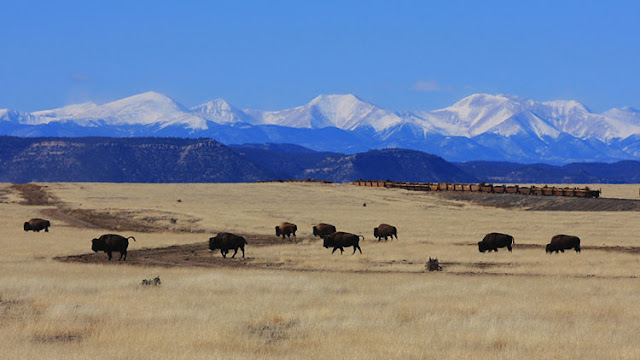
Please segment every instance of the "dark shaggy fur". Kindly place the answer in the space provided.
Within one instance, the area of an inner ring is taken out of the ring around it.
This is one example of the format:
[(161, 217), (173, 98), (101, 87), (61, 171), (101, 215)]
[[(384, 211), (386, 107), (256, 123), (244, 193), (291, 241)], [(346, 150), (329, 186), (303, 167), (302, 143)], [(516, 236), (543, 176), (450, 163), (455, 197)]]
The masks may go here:
[(49, 221), (47, 220), (42, 219), (38, 218), (34, 218), (29, 220), (29, 221), (24, 223), (23, 227), (24, 231), (28, 231), (30, 230), (35, 232), (39, 232), (39, 231), (44, 229), (46, 233), (47, 231), (48, 233), (48, 228), (51, 226)]
[(393, 239), (394, 235), (397, 241), (397, 227), (386, 224), (380, 224), (378, 227), (374, 228), (374, 235), (378, 240), (379, 242), (384, 236), (384, 240), (387, 241), (387, 237), (391, 237), (392, 241)]
[(324, 241), (322, 245), (326, 248), (333, 247), (332, 255), (339, 248), (342, 254), (344, 250), (344, 247), (353, 247), (354, 249), (352, 255), (358, 250), (362, 253), (359, 243), (360, 238), (364, 239), (364, 236), (343, 232), (335, 232), (328, 235), (323, 236)]
[(119, 260), (123, 260), (126, 261), (127, 255), (127, 250), (129, 243), (129, 239), (137, 240), (132, 236), (126, 238), (120, 235), (114, 234), (105, 234), (96, 239), (95, 237), (92, 241), (92, 249), (94, 252), (103, 251), (107, 253), (109, 262), (112, 258), (112, 252), (119, 252), (120, 256)]
[(220, 252), (225, 259), (229, 250), (233, 248), (234, 252), (232, 259), (237, 253), (239, 247), (242, 251), (242, 257), (245, 257), (244, 245), (249, 243), (242, 237), (231, 233), (222, 232), (224, 233), (219, 233), (214, 237), (209, 238), (209, 249), (213, 251), (213, 250), (220, 249)]
[(512, 250), (512, 246), (515, 242), (513, 237), (510, 235), (499, 233), (488, 233), (481, 242), (478, 242), (478, 247), (480, 252), (484, 253), (486, 251), (498, 251), (498, 248), (506, 247), (510, 253)]
[(552, 238), (550, 243), (546, 245), (546, 253), (559, 252), (564, 252), (564, 250), (568, 250), (573, 248), (579, 254), (581, 250), (580, 245), (580, 240), (577, 236), (565, 235), (556, 235), (552, 237)]

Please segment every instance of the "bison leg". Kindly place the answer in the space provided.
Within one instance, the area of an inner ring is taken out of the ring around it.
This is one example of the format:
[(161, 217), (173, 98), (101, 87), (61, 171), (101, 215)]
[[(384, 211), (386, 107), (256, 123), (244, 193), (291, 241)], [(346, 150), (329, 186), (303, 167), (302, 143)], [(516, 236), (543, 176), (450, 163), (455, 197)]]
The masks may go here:
[(48, 232), (48, 227), (46, 227), (45, 230), (45, 232)]
[(245, 256), (245, 254), (244, 247), (241, 247), (242, 255), (243, 259)]
[(224, 259), (225, 257), (226, 259), (226, 253), (222, 248), (220, 251)]
[(581, 250), (580, 246), (576, 246), (575, 249), (576, 252), (579, 253), (581, 252)]
[[(359, 251), (361, 255), (362, 253), (362, 251), (359, 245), (356, 245), (356, 246)], [(355, 249), (354, 252), (355, 254)]]
[(332, 250), (332, 255), (338, 248), (339, 247), (334, 247), (333, 252)]
[(108, 259), (110, 262), (112, 259), (112, 253), (111, 251), (107, 251)]
[(235, 248), (234, 251), (234, 255), (233, 253), (232, 258), (234, 258), (236, 256), (238, 249), (239, 248)]
[(512, 246), (508, 245), (510, 246), (507, 246), (508, 251), (511, 252), (512, 252)]

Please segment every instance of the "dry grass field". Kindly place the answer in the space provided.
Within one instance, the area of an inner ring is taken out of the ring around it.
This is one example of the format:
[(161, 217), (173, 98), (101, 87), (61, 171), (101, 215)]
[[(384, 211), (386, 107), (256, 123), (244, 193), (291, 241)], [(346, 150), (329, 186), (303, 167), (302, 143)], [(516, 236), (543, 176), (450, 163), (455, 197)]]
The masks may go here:
[[(639, 211), (615, 211), (617, 202), (610, 199), (589, 200), (552, 211), (530, 211), (517, 195), (497, 195), (503, 206), (441, 194), (337, 185), (290, 183), (240, 184), (137, 184), (52, 183), (26, 187), (0, 183), (0, 265), (0, 354), (2, 359), (211, 359), (300, 358), (351, 359), (640, 359), (640, 305), (640, 235)], [(330, 222), (342, 230), (364, 235), (361, 254), (351, 255), (351, 248), (333, 254), (311, 235), (311, 227), (318, 222)], [(130, 244), (128, 262), (106, 261), (106, 253), (91, 253), (91, 239), (107, 232), (136, 237)], [(207, 250), (206, 241), (220, 230), (247, 236), (246, 258), (222, 259), (220, 253)], [(476, 243), (491, 231), (509, 233), (515, 237), (514, 252), (479, 253)], [(554, 234), (578, 235), (582, 240), (582, 253), (545, 254), (544, 246)], [(638, 185), (596, 185), (606, 198), (638, 200)], [(399, 240), (377, 242), (373, 238), (373, 228), (383, 221), (398, 226)], [(295, 222), (299, 228), (297, 241), (277, 239), (273, 228), (282, 221)], [(51, 219), (51, 232), (23, 232), (22, 223), (32, 217)], [(427, 272), (424, 267), (429, 257), (437, 257), (444, 269), (440, 272)], [(141, 286), (141, 280), (161, 276), (161, 286)], [(589, 208), (610, 201), (603, 212)]]

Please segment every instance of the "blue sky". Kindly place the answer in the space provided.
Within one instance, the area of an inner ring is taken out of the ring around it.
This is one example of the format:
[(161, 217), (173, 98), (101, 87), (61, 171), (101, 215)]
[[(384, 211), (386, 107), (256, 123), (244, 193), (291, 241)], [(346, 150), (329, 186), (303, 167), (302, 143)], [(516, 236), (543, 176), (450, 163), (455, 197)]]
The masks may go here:
[(467, 95), (478, 92), (512, 94), (537, 100), (574, 99), (599, 112), (614, 107), (629, 106), (640, 107), (640, 2), (632, 1), (357, 1), (244, 1), (214, 2), (136, 1), (8, 1), (0, 4), (1, 24), (0, 45), (0, 108), (34, 111), (90, 100), (100, 103), (151, 90), (161, 92), (189, 107), (220, 97), (242, 108), (279, 109), (300, 105), (323, 93), (352, 93), (379, 106), (394, 110), (428, 110), (447, 106)]

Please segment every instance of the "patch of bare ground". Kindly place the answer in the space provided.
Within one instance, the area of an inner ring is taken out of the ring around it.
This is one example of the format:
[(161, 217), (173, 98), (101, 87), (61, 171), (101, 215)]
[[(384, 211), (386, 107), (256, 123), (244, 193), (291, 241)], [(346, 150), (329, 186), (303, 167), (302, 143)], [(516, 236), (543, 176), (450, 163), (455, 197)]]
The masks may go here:
[(64, 262), (111, 264), (122, 264), (143, 266), (176, 267), (218, 267), (241, 268), (282, 268), (286, 263), (259, 259), (249, 256), (252, 247), (261, 247), (297, 243), (303, 239), (288, 241), (275, 236), (257, 235), (245, 235), (248, 244), (245, 248), (245, 256), (243, 259), (240, 248), (235, 258), (231, 258), (233, 251), (227, 254), (227, 258), (223, 258), (218, 251), (210, 251), (207, 242), (183, 245), (177, 245), (166, 247), (135, 250), (128, 251), (127, 260), (122, 262), (116, 261), (108, 261), (107, 257), (104, 252), (57, 257), (53, 259)]
[(25, 184), (12, 184), (10, 188), (14, 191), (18, 192), (24, 200), (19, 204), (26, 205), (42, 206), (55, 205), (58, 203), (58, 199), (51, 195), (46, 191), (46, 186), (43, 186), (31, 183)]
[[(362, 262), (368, 266), (364, 269), (344, 270), (340, 269), (320, 268), (305, 266), (293, 260), (281, 261), (265, 258), (258, 258), (249, 256), (251, 250), (249, 246), (245, 249), (247, 255), (244, 259), (240, 250), (234, 259), (229, 257), (234, 253), (229, 253), (227, 258), (221, 257), (219, 251), (209, 251), (207, 242), (191, 244), (129, 251), (127, 261), (108, 261), (105, 253), (91, 253), (67, 256), (55, 257), (54, 260), (65, 262), (141, 266), (155, 266), (169, 268), (179, 267), (184, 268), (196, 267), (207, 268), (236, 268), (281, 270), (299, 272), (317, 272), (338, 273), (423, 274), (427, 272), (424, 268), (425, 263), (406, 260), (373, 261), (367, 260)], [(456, 275), (492, 276), (542, 277), (593, 278), (621, 279), (637, 277), (632, 275), (613, 275), (575, 274), (556, 275), (550, 274), (509, 272), (504, 270), (514, 269), (524, 266), (531, 266), (533, 263), (493, 262), (453, 262), (441, 261), (445, 274)], [(287, 242), (273, 236), (250, 235), (246, 237), (250, 246), (260, 247), (273, 246), (296, 242)], [(581, 249), (635, 254), (640, 253), (640, 247), (604, 246), (589, 246)], [(519, 244), (520, 248), (541, 249), (545, 246), (534, 244)], [(457, 243), (456, 245), (469, 246), (477, 244), (463, 243)], [(456, 267), (456, 270), (447, 270), (448, 267)], [(298, 243), (309, 240), (297, 240)], [(414, 266), (407, 270), (406, 266)]]
[(530, 211), (640, 211), (640, 200), (605, 198), (586, 198), (555, 196), (542, 196), (510, 194), (490, 194), (465, 192), (444, 191), (432, 193), (446, 200), (450, 200), (466, 202), (481, 206), (497, 208), (512, 209), (520, 209)]
[(58, 208), (56, 209), (44, 209), (42, 213), (54, 219), (60, 220), (74, 227), (89, 228), (99, 228), (116, 231), (132, 231), (148, 233), (157, 232), (182, 232), (203, 233), (207, 230), (198, 227), (199, 218), (194, 217), (183, 214), (147, 209), (137, 210), (115, 209), (80, 209)]

